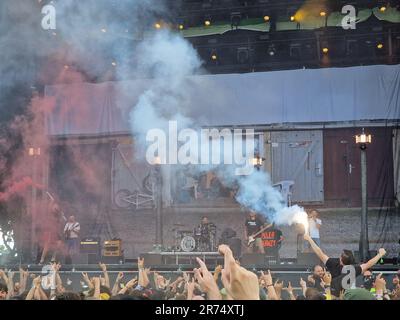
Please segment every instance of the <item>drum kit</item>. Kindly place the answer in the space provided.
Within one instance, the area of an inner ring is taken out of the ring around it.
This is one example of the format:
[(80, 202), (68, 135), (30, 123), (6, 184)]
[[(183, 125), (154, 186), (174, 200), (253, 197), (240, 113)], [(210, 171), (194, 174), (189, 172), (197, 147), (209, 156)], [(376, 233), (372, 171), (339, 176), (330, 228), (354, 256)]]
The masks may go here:
[(180, 227), (184, 227), (186, 225), (178, 224), (174, 224), (174, 228), (172, 230), (174, 233), (175, 242), (174, 251), (189, 252), (213, 252), (217, 250), (216, 235), (217, 228), (214, 224), (210, 223), (205, 227), (199, 226), (194, 229), (194, 231), (186, 230), (180, 230)]

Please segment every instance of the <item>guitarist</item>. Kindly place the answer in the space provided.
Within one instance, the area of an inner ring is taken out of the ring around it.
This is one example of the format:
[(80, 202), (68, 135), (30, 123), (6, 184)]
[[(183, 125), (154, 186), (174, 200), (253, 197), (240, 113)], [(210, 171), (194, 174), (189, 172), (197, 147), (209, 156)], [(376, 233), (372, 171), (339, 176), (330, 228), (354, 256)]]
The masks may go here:
[(250, 237), (254, 236), (255, 240), (254, 242), (249, 245), (247, 249), (248, 253), (259, 253), (264, 254), (264, 249), (261, 236), (261, 230), (265, 228), (266, 224), (262, 221), (260, 217), (257, 216), (256, 212), (252, 211), (249, 212), (249, 217), (246, 219), (245, 224), (245, 236), (246, 242), (249, 242)]

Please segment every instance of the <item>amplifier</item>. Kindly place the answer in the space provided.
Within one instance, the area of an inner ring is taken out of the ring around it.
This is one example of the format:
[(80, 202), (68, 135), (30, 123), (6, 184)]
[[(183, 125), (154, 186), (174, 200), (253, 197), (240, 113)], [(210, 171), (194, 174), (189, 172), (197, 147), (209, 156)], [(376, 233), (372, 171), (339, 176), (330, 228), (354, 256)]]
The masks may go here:
[(116, 257), (122, 256), (122, 241), (119, 239), (114, 239), (112, 240), (108, 240), (104, 242), (103, 247), (103, 256)]
[(98, 254), (100, 253), (100, 239), (98, 238), (82, 238), (80, 242), (80, 252), (82, 253), (86, 253), (91, 254), (89, 253)]

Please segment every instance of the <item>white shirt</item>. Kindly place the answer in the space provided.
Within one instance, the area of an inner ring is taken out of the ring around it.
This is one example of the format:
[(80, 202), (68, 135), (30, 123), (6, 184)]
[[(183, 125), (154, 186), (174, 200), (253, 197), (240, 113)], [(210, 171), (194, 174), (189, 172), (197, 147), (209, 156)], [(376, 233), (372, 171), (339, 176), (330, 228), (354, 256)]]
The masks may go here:
[(317, 218), (318, 219), (309, 219), (309, 233), (311, 238), (320, 238), (319, 230), (317, 226), (317, 223), (320, 227), (322, 225), (322, 221), (321, 220)]
[(74, 223), (69, 222), (65, 224), (64, 232), (65, 234), (67, 230), (71, 231), (69, 233), (69, 238), (77, 238), (79, 237), (80, 225), (78, 222), (74, 222)]

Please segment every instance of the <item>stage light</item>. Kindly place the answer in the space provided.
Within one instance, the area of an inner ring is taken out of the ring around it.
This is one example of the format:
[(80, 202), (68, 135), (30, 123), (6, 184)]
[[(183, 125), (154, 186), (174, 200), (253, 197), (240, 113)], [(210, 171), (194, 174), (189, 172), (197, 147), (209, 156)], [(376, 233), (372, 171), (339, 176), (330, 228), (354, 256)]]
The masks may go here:
[(210, 26), (211, 24), (211, 20), (207, 19), (204, 21), (205, 26)]
[(275, 44), (271, 44), (268, 48), (267, 53), (268, 51), (268, 55), (272, 57), (273, 55), (274, 57), (276, 53), (276, 49), (274, 45)]
[(378, 49), (381, 49), (385, 46), (381, 43), (378, 43), (377, 46)]
[(270, 16), (267, 15), (266, 14), (263, 18), (265, 22), (268, 22), (270, 20)]
[(161, 29), (161, 24), (157, 22), (157, 23), (154, 24), (154, 27), (157, 29)]
[(111, 66), (115, 66), (113, 67), (117, 66), (117, 64), (114, 60), (111, 64), (113, 65)]
[(322, 49), (322, 51), (325, 55), (326, 54), (329, 52), (329, 48), (325, 47)]
[(372, 143), (372, 138), (371, 134), (366, 134), (364, 128), (362, 128), (362, 132), (359, 134), (355, 136), (356, 144), (358, 144), (362, 146), (363, 145)]
[(29, 149), (28, 147), (28, 155), (31, 156), (40, 156), (41, 154), (41, 149), (39, 148), (30, 147)]
[(184, 29), (184, 25), (183, 24), (179, 24), (178, 28), (179, 26), (179, 30), (183, 30)]
[(106, 33), (107, 31), (104, 27), (103, 29), (102, 27), (101, 32)]
[(387, 8), (385, 5), (381, 5), (383, 6), (380, 6), (379, 10), (382, 12), (385, 12)]
[(211, 54), (211, 60), (216, 61), (217, 59), (218, 58), (216, 53), (215, 52)]
[(295, 21), (295, 17), (293, 14), (290, 18), (290, 21), (294, 22)]
[(320, 14), (321, 17), (325, 17), (327, 15), (325, 11), (321, 11)]

